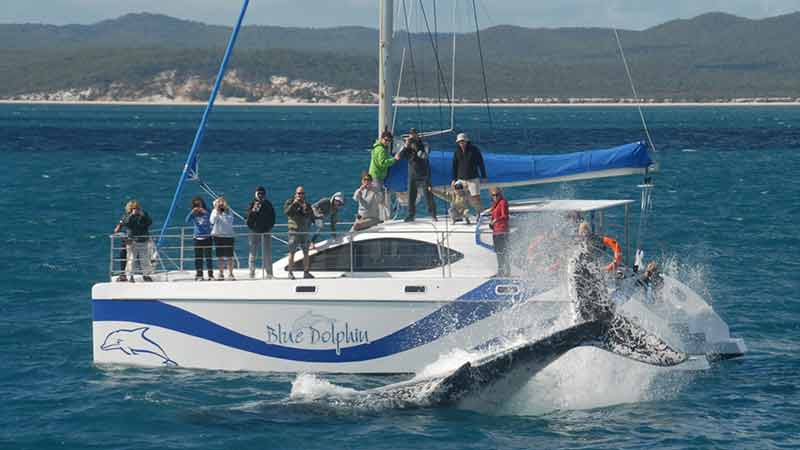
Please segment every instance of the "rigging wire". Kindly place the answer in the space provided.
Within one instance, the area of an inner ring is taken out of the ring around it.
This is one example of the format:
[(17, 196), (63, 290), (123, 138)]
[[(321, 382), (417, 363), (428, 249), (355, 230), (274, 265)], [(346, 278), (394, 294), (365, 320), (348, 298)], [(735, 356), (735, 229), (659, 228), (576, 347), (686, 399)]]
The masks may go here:
[[(419, 4), (424, 21), (427, 33), (433, 49), (434, 49), (434, 55), (437, 71), (437, 76), (438, 82), (444, 87), (445, 93), (447, 90), (447, 85), (442, 69), (440, 60), (437, 49), (438, 49), (437, 45), (435, 44), (432, 32), (424, 6), (421, 0), (419, 0)], [(448, 101), (450, 100), (448, 94)]]
[[(399, 98), (403, 79), (403, 75), (405, 64), (406, 52), (407, 48), (403, 48), (401, 59), (400, 69), (397, 84), (396, 91), (394, 97), (395, 99)], [(393, 104), (392, 126), (390, 131), (394, 134), (396, 127), (397, 118), (398, 114), (399, 106), (397, 100)]]
[(456, 56), (456, 48), (457, 24), (456, 22), (458, 1), (453, 1), (453, 25), (452, 48), (451, 75), (451, 87), (452, 91), (450, 103), (451, 108), (450, 115), (450, 130), (454, 130), (455, 126), (455, 78)]
[[(438, 54), (439, 49), (439, 45), (438, 40), (439, 40), (437, 11), (436, 4), (436, 0), (432, 0), (433, 6), (434, 35), (434, 52)], [(437, 100), (439, 120), (439, 129), (443, 128), (443, 115), (441, 99), (441, 85), (437, 82), (436, 86), (437, 94)]]
[(420, 130), (423, 130), (422, 113), (417, 78), (417, 72), (414, 57), (411, 35), (408, 18), (408, 13), (406, 4), (406, 0), (402, 0), (402, 7), (404, 16), (404, 20), (406, 28), (406, 33), (408, 45), (410, 66), (413, 76), (413, 83), (417, 107), (418, 123)]
[(657, 151), (648, 128), (648, 127), (642, 108), (640, 99), (637, 92), (630, 68), (628, 64), (617, 28), (615, 26), (613, 30), (616, 41), (626, 72), (634, 98), (646, 136), (648, 143), (653, 150), (653, 151)]
[(487, 81), (484, 58), (483, 54), (477, 13), (476, 0), (472, 0), (473, 13), (476, 33), (476, 37), (478, 46), (481, 64), (484, 92), (487, 114), (489, 122), (490, 132), (492, 135), (494, 134), (492, 118), (489, 98)]
[[(652, 184), (648, 169), (646, 169), (643, 183), (639, 186), (642, 190), (641, 197), (641, 206), (637, 236), (635, 257), (633, 266), (635, 270), (641, 269), (643, 264), (644, 252), (642, 248), (643, 239), (648, 221), (649, 213), (652, 209)], [(615, 38), (626, 72), (638, 111), (645, 133), (649, 145), (655, 152), (657, 150), (653, 141), (641, 106), (641, 102), (628, 64), (617, 28), (613, 28)]]

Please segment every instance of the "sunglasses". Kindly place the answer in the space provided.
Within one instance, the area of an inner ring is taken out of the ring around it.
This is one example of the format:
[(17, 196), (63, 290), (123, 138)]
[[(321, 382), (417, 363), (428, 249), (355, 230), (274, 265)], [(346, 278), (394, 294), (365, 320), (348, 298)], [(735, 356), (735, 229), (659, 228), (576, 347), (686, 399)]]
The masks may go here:
[(296, 192), (296, 195), (305, 195), (305, 192)]

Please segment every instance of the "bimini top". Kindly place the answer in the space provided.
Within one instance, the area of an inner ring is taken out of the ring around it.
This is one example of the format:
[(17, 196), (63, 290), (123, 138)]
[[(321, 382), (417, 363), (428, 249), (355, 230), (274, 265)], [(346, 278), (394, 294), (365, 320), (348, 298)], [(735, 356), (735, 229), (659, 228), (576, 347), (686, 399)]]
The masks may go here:
[[(553, 155), (535, 155), (482, 153), (490, 182), (482, 184), (482, 188), (516, 186), (539, 184), (627, 175), (642, 173), (653, 164), (644, 142), (638, 142), (612, 148)], [(433, 186), (449, 186), (451, 180), (453, 152), (431, 151), (430, 159)], [(407, 164), (393, 164), (385, 181), (385, 186), (396, 192), (405, 192), (407, 188)]]

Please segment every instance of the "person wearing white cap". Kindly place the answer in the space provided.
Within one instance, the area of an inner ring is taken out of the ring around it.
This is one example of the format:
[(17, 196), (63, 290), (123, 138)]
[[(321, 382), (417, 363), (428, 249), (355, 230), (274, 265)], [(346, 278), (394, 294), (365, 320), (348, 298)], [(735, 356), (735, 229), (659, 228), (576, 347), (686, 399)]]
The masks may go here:
[(473, 145), (470, 141), (466, 133), (459, 133), (456, 138), (456, 142), (458, 146), (453, 155), (451, 186), (455, 186), (456, 181), (461, 181), (468, 189), (470, 196), (470, 205), (475, 209), (476, 215), (480, 215), (483, 210), (480, 193), (480, 185), (481, 179), (487, 179), (488, 177), (483, 158), (481, 153), (477, 146)]
[(344, 203), (344, 198), (342, 192), (335, 192), (332, 196), (323, 198), (314, 203), (311, 207), (314, 214), (314, 218), (316, 229), (315, 233), (311, 239), (312, 247), (316, 238), (323, 229), (325, 217), (329, 217), (331, 235), (332, 239), (336, 237), (336, 227), (339, 209), (343, 207)]

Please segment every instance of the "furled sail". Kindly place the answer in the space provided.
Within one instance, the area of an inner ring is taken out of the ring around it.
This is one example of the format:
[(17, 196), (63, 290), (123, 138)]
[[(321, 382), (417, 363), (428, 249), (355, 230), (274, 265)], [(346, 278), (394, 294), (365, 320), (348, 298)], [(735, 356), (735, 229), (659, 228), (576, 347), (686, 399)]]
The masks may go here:
[[(492, 186), (508, 187), (619, 176), (643, 173), (653, 164), (644, 142), (637, 142), (612, 148), (553, 155), (528, 155), (516, 154), (482, 153), (488, 175), (488, 183), (482, 183), (483, 189)], [(429, 156), (432, 175), (431, 182), (434, 187), (447, 186), (451, 183), (453, 152), (432, 151)], [(384, 184), (393, 192), (406, 192), (408, 182), (407, 163), (399, 162), (391, 167)]]

